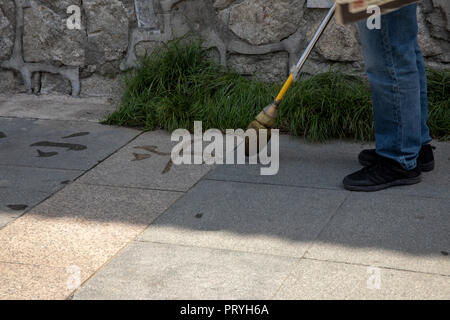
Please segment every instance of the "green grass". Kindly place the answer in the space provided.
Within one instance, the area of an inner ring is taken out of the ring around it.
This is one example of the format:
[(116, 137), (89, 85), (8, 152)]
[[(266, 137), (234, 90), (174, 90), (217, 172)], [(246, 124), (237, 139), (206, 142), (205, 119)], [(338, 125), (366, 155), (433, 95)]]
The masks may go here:
[[(246, 78), (209, 60), (200, 43), (195, 41), (186, 44), (180, 41), (173, 41), (141, 60), (139, 66), (125, 76), (126, 87), (121, 104), (116, 112), (112, 113), (103, 123), (153, 130), (159, 128), (171, 131), (182, 127), (192, 130), (194, 121), (203, 121), (204, 131), (210, 128), (227, 129), (245, 128), (265, 106), (272, 102), (282, 84), (277, 83), (266, 83)], [(366, 141), (373, 140), (373, 118), (371, 106), (371, 95), (367, 82), (359, 78), (339, 73), (327, 72), (294, 83), (281, 106), (277, 126), (284, 132), (305, 137), (312, 141), (323, 141), (334, 138), (347, 138)], [(430, 118), (433, 138), (450, 139), (450, 96), (449, 91), (450, 72), (429, 71)]]
[(429, 121), (428, 121), (433, 138), (437, 138), (446, 141), (450, 141), (450, 71), (442, 72), (431, 70), (428, 73), (428, 85), (430, 109), (429, 114)]

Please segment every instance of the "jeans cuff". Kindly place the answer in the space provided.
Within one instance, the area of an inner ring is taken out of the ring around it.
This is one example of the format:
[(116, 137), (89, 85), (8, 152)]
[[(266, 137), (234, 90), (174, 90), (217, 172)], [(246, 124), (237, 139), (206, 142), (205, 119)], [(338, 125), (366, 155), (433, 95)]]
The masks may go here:
[(412, 160), (408, 161), (404, 159), (401, 159), (400, 163), (404, 169), (409, 171), (415, 169), (417, 166), (417, 159)]

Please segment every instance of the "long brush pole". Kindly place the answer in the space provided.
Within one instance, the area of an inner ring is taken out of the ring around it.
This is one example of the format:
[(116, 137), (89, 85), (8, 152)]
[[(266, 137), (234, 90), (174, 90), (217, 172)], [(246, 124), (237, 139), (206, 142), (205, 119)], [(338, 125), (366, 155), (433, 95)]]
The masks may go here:
[(289, 77), (283, 86), (278, 95), (273, 103), (265, 108), (256, 118), (256, 120), (251, 123), (249, 127), (257, 130), (262, 129), (268, 129), (272, 128), (275, 122), (278, 112), (278, 108), (284, 97), (294, 81), (300, 72), (315, 46), (318, 41), (326, 28), (333, 17), (335, 13), (336, 4), (333, 4), (328, 13), (320, 25), (314, 36), (295, 67), (293, 68)]

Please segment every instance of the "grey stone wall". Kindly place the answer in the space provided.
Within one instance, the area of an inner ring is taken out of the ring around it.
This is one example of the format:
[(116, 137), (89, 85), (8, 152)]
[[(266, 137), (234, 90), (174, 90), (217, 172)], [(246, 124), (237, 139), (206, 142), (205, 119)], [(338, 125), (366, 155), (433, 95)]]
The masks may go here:
[[(243, 74), (267, 81), (281, 81), (287, 76), (290, 66), (294, 64), (312, 36), (327, 9), (320, 9), (316, 7), (326, 7), (329, 0), (0, 0), (0, 93), (26, 92), (40, 94), (50, 94), (57, 93), (87, 96), (108, 96), (119, 91), (121, 73), (135, 65), (138, 57), (151, 50), (159, 43), (189, 34), (200, 35), (204, 40), (205, 46), (211, 50), (211, 56), (221, 63), (231, 67)], [(354, 25), (342, 27), (333, 22), (319, 42), (304, 70), (309, 75), (331, 69), (352, 73), (362, 73), (363, 65), (357, 31)], [(450, 69), (450, 0), (423, 0), (420, 5), (420, 42), (429, 67)], [(66, 9), (71, 5), (80, 6), (82, 22), (80, 30), (69, 30), (65, 24), (69, 16)]]

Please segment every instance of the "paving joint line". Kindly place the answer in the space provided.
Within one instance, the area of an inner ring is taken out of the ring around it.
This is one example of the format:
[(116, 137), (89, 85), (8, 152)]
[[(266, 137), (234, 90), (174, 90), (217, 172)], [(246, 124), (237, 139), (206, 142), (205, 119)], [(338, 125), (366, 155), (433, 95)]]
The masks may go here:
[(144, 227), (142, 231), (139, 233), (132, 239), (128, 242), (123, 245), (119, 250), (97, 269), (93, 271), (91, 275), (84, 281), (80, 284), (80, 286), (72, 291), (66, 298), (66, 300), (72, 300), (77, 291), (79, 291), (88, 281), (94, 277), (99, 273), (116, 258), (123, 252), (127, 249), (134, 243), (137, 241), (137, 240), (148, 228), (151, 225), (161, 216), (165, 214), (175, 203), (183, 197), (183, 195), (181, 198), (176, 200), (170, 205), (159, 215), (150, 223)]
[[(256, 185), (278, 186), (296, 188), (303, 189), (318, 190), (322, 190), (337, 191), (344, 192), (348, 194), (352, 194), (355, 192), (351, 192), (343, 188), (342, 189), (334, 188), (319, 187), (309, 186), (303, 186), (287, 184), (283, 184), (260, 182), (243, 181), (235, 180), (229, 180), (210, 178), (206, 177), (204, 180), (221, 182), (225, 182)], [(434, 200), (450, 200), (450, 198), (443, 197), (427, 196), (412, 194), (400, 194), (392, 192), (386, 191), (382, 193), (378, 193), (376, 194), (387, 196), (387, 195), (397, 197), (403, 197), (418, 198)], [(365, 194), (363, 193), (357, 193), (360, 194)]]
[(193, 190), (200, 182), (204, 180), (205, 176), (211, 171), (214, 170), (214, 167), (213, 167), (201, 177), (189, 188), (184, 192), (183, 192), (184, 194), (172, 204), (160, 215), (155, 219), (153, 221), (150, 225), (148, 225), (146, 229), (151, 225), (157, 222), (163, 215), (165, 213), (174, 205), (179, 201), (180, 201), (189, 194), (191, 190)]
[(304, 186), (285, 184), (270, 183), (262, 182), (241, 181), (239, 180), (227, 180), (211, 178), (205, 178), (204, 180), (214, 181), (221, 182), (230, 182), (244, 184), (261, 185), (274, 186), (287, 187), (303, 189), (322, 190), (341, 191), (343, 191), (348, 192), (344, 189), (330, 188), (322, 187)]
[(101, 160), (98, 161), (95, 165), (88, 169), (83, 172), (80, 176), (76, 178), (73, 182), (76, 182), (88, 173), (96, 168), (104, 162), (116, 154), (127, 146), (134, 141), (139, 137), (145, 133), (143, 132), (141, 132), (135, 136), (111, 153)]
[(135, 242), (146, 244), (152, 244), (165, 245), (182, 247), (191, 248), (204, 249), (216, 251), (224, 251), (238, 253), (242, 253), (273, 257), (288, 258), (296, 260), (300, 257), (293, 255), (274, 254), (270, 253), (254, 252), (250, 251), (233, 249), (225, 248), (212, 247), (204, 246), (200, 246), (184, 244), (166, 242), (152, 241), (141, 240), (137, 239), (139, 240), (135, 240)]
[[(143, 228), (142, 232), (138, 233), (134, 238), (127, 243), (121, 248), (110, 258), (101, 266), (96, 270), (84, 281), (82, 282), (78, 288), (73, 290), (66, 298), (66, 300), (72, 300), (77, 291), (81, 289), (88, 281), (94, 277), (99, 273), (116, 258), (123, 252), (130, 247), (133, 243), (137, 242), (144, 232), (162, 216), (169, 210), (189, 192), (193, 188), (203, 179), (205, 175), (209, 173), (209, 171), (202, 177), (192, 186), (178, 199), (177, 199), (171, 204), (159, 215), (150, 223)], [(139, 135), (134, 138), (120, 149), (125, 147), (144, 133), (143, 131)], [(115, 151), (118, 152), (119, 150)]]
[[(0, 115), (0, 118), (7, 119), (20, 119), (27, 120), (44, 121), (73, 122), (79, 123), (83, 122), (89, 124), (95, 123), (101, 125), (103, 125), (98, 121), (103, 121), (99, 119), (87, 120), (89, 119), (62, 119), (42, 118), (25, 117), (19, 116), (4, 116)], [(122, 128), (124, 127), (114, 126), (114, 127), (118, 128)], [(110, 110), (113, 111), (115, 110)]]
[(322, 259), (309, 257), (305, 257), (302, 259), (307, 260), (308, 260), (327, 263), (342, 264), (354, 266), (367, 267), (376, 267), (382, 269), (390, 270), (420, 274), (435, 276), (439, 276), (448, 277), (450, 278), (450, 275), (440, 273), (428, 272), (399, 268), (380, 265), (376, 265), (361, 263), (332, 260)]
[(5, 228), (16, 221), (20, 218), (29, 213), (34, 209), (52, 197), (56, 194), (62, 191), (67, 186), (63, 186), (61, 189), (53, 191), (49, 193), (45, 192), (48, 195), (43, 199), (37, 203), (35, 205), (25, 209), (24, 212), (18, 215), (12, 220), (2, 227), (0, 228), (0, 232)]
[(65, 171), (69, 171), (80, 172), (82, 173), (90, 169), (81, 169), (65, 168), (61, 168), (45, 167), (33, 166), (29, 165), (11, 164), (6, 164), (0, 163), (0, 167), (15, 167), (22, 168), (41, 169), (54, 170)]
[(328, 220), (324, 225), (322, 229), (320, 230), (315, 238), (309, 241), (309, 245), (303, 254), (294, 265), (294, 266), (283, 281), (282, 282), (279, 287), (274, 293), (271, 298), (274, 299), (291, 275), (300, 264), (301, 262), (307, 254), (310, 249), (315, 245), (314, 241), (318, 239), (322, 233), (327, 227), (330, 224), (334, 217), (343, 206), (345, 202), (346, 202), (350, 195), (346, 195), (346, 196), (339, 206), (336, 209)]
[(6, 264), (17, 265), (26, 266), (39, 267), (54, 268), (58, 268), (63, 269), (66, 267), (58, 266), (43, 264), (39, 264), (27, 263), (12, 261), (1, 261), (0, 259), (0, 264)]
[(188, 192), (186, 191), (178, 190), (164, 189), (147, 187), (127, 186), (110, 185), (106, 184), (91, 183), (85, 182), (75, 181), (71, 184), (75, 183), (80, 185), (95, 186), (103, 187), (118, 188), (127, 189), (140, 190), (155, 191), (170, 192), (186, 194)]

